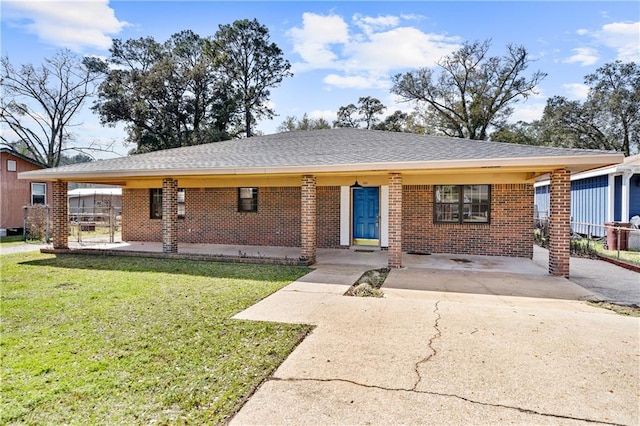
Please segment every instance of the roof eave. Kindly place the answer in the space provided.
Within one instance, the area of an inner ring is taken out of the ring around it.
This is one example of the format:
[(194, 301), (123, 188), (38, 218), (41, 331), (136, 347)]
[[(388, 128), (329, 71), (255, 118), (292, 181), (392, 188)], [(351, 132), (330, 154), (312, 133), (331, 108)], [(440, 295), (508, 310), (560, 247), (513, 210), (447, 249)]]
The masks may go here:
[(47, 181), (65, 180), (74, 181), (81, 181), (85, 179), (109, 179), (165, 177), (178, 176), (232, 175), (281, 174), (302, 174), (373, 171), (391, 171), (398, 172), (410, 170), (423, 170), (428, 169), (441, 170), (475, 168), (498, 169), (504, 167), (529, 167), (533, 168), (548, 167), (550, 171), (555, 168), (571, 167), (584, 167), (588, 169), (618, 163), (623, 159), (622, 154), (614, 153), (604, 153), (591, 155), (527, 157), (496, 159), (476, 159), (398, 162), (357, 163), (349, 164), (301, 166), (258, 167), (202, 168), (148, 169), (110, 170), (100, 171), (56, 172), (54, 168), (40, 171), (19, 172), (18, 179), (37, 179)]

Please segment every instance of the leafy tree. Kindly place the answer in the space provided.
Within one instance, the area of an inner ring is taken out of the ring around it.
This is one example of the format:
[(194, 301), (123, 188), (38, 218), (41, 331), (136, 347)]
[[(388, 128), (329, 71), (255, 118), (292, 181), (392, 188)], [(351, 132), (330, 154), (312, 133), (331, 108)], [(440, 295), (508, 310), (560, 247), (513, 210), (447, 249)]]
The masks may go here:
[(610, 139), (615, 139), (620, 145), (621, 150), (628, 156), (633, 145), (640, 148), (640, 68), (636, 62), (625, 63), (617, 61), (605, 65), (597, 69), (595, 73), (585, 76), (585, 82), (590, 89), (586, 106), (597, 113), (593, 117), (603, 132), (608, 134)]
[(339, 107), (337, 114), (337, 120), (333, 122), (334, 127), (345, 128), (343, 127), (355, 128), (359, 127), (359, 118), (354, 115), (358, 113), (358, 107), (353, 104), (347, 104), (349, 105)]
[(501, 127), (512, 112), (514, 103), (533, 94), (536, 86), (546, 75), (538, 70), (528, 78), (523, 75), (532, 60), (523, 46), (508, 45), (506, 54), (501, 57), (488, 57), (491, 41), (482, 42), (466, 43), (457, 51), (439, 61), (438, 69), (422, 68), (403, 74), (398, 74), (393, 77), (393, 86), (391, 91), (405, 101), (415, 102), (419, 105), (424, 105), (428, 121), (440, 132), (449, 136), (482, 140), (487, 139), (491, 127)]
[(519, 121), (516, 123), (510, 123), (503, 126), (499, 129), (491, 134), (490, 140), (501, 142), (521, 144), (532, 145), (541, 145), (542, 143), (539, 134), (540, 122), (536, 121), (532, 123), (528, 123), (523, 121)]
[(358, 101), (358, 106), (351, 104), (339, 107), (337, 114), (337, 120), (333, 122), (334, 127), (349, 127), (356, 128), (360, 127), (360, 123), (364, 123), (366, 129), (373, 129), (380, 120), (375, 116), (383, 114), (386, 107), (376, 98), (368, 96), (364, 97), (360, 97)]
[(331, 128), (329, 122), (323, 118), (314, 119), (309, 117), (305, 112), (301, 120), (294, 116), (287, 116), (283, 122), (278, 126), (277, 131), (279, 132), (283, 132), (301, 130), (306, 130), (327, 129)]
[(125, 40), (114, 39), (108, 60), (111, 67), (105, 80), (99, 87), (98, 98), (93, 107), (100, 117), (103, 124), (112, 125), (121, 122), (127, 124), (128, 141), (138, 146), (133, 152), (138, 153), (229, 139), (228, 128), (235, 105), (212, 61), (204, 52), (205, 39), (188, 30), (173, 34), (168, 41), (162, 44), (149, 37)]
[(378, 130), (390, 131), (395, 132), (407, 132), (407, 126), (408, 114), (403, 112), (397, 109), (396, 111), (387, 117), (380, 123), (373, 126), (373, 129)]
[(293, 75), (290, 71), (291, 65), (283, 56), (283, 52), (275, 43), (271, 43), (267, 26), (262, 25), (255, 19), (250, 21), (245, 19), (236, 21), (229, 25), (220, 25), (213, 39), (207, 42), (207, 52), (225, 78), (232, 97), (236, 102), (237, 109), (233, 112), (241, 114), (241, 121), (244, 134), (248, 137), (253, 135), (253, 129), (258, 119), (263, 117), (270, 118), (274, 117), (274, 112), (268, 105), (271, 88), (279, 86), (283, 79)]
[(73, 139), (72, 127), (78, 124), (74, 120), (88, 98), (93, 95), (96, 85), (104, 70), (104, 65), (94, 58), (81, 58), (68, 50), (61, 50), (45, 60), (40, 66), (25, 64), (16, 69), (6, 55), (0, 61), (2, 75), (0, 82), (3, 92), (0, 102), (0, 122), (17, 136), (18, 141), (9, 141), (5, 135), (0, 136), (1, 143), (11, 146), (18, 142), (25, 150), (25, 154), (50, 167), (58, 166), (65, 151), (106, 150), (95, 144), (84, 146), (69, 144)]
[(578, 101), (571, 101), (559, 95), (548, 99), (541, 120), (535, 123), (539, 128), (538, 140), (541, 145), (590, 149), (605, 149), (610, 150), (618, 148), (618, 144), (604, 134), (596, 122), (596, 118), (599, 112), (586, 102), (582, 104)]
[(358, 102), (360, 106), (359, 107), (358, 111), (362, 117), (361, 120), (365, 125), (365, 129), (372, 129), (380, 120), (375, 116), (383, 114), (383, 113), (386, 108), (377, 98), (373, 98), (369, 96), (364, 97), (360, 97)]

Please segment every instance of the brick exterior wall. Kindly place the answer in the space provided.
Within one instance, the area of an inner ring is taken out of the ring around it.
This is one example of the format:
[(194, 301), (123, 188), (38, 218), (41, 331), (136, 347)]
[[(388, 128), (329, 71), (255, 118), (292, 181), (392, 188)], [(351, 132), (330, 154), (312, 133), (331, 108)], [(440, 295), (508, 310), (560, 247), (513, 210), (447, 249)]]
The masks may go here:
[(52, 183), (52, 213), (51, 213), (53, 233), (53, 249), (68, 249), (68, 244), (69, 225), (68, 218), (68, 205), (67, 194), (68, 186), (67, 182), (56, 181)]
[[(238, 212), (238, 188), (186, 188), (185, 193), (185, 218), (177, 220), (178, 242), (195, 243), (300, 247), (300, 188), (290, 187), (260, 187), (258, 191), (258, 212)], [(126, 241), (162, 241), (162, 224), (160, 219), (150, 219), (150, 189), (123, 189), (122, 238)]]
[(433, 212), (433, 186), (421, 185), (403, 186), (403, 222), (402, 243), (403, 251), (504, 256), (533, 258), (533, 234), (532, 223), (534, 199), (533, 194), (533, 184), (493, 184), (491, 188), (491, 224), (450, 224), (434, 223)]
[(564, 169), (551, 172), (550, 190), (549, 241), (549, 273), (555, 276), (569, 277), (570, 267), (570, 205), (571, 201), (570, 190), (570, 172)]
[(177, 180), (171, 179), (164, 179), (162, 189), (162, 233), (163, 253), (178, 253), (177, 223), (178, 221), (177, 202), (177, 196), (178, 184)]
[(404, 194), (401, 174), (392, 172), (389, 176), (389, 203), (388, 258), (388, 266), (391, 268), (400, 268), (402, 265), (402, 251), (407, 249), (403, 245), (403, 233), (404, 217), (403, 212), (405, 211), (404, 204)]
[(317, 248), (341, 248), (340, 243), (340, 186), (330, 186), (328, 187), (317, 187)]
[[(500, 184), (491, 186), (491, 224), (434, 224), (433, 219), (433, 185), (402, 185), (402, 176), (390, 177), (389, 210), (389, 248), (391, 252), (393, 229), (400, 225), (399, 253), (393, 252), (393, 265), (401, 264), (401, 252), (412, 251), (519, 256), (529, 258), (533, 255), (532, 217), (533, 213), (533, 186), (528, 184)], [(301, 247), (301, 187), (260, 187), (258, 194), (258, 212), (238, 212), (238, 188), (186, 188), (186, 218), (177, 220), (177, 242)], [(148, 189), (123, 189), (123, 241), (162, 241), (162, 220), (150, 218), (150, 194)], [(340, 186), (316, 187), (316, 248), (340, 248)], [(397, 195), (403, 204), (393, 209), (392, 183), (402, 190)], [(394, 212), (400, 210), (400, 220), (394, 220)]]
[(316, 186), (317, 180), (315, 176), (309, 175), (302, 176), (301, 201), (301, 258), (307, 260), (312, 263), (315, 263), (317, 242), (317, 205)]

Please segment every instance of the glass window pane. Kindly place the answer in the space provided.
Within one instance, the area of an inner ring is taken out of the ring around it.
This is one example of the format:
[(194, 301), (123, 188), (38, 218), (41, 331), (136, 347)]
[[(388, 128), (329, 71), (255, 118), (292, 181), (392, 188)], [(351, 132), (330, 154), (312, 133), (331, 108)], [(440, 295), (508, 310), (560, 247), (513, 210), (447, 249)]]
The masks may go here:
[(454, 185), (439, 185), (435, 187), (436, 195), (436, 202), (459, 202), (459, 193), (458, 186)]
[(436, 221), (443, 222), (459, 222), (459, 204), (437, 204), (436, 207)]
[(252, 198), (253, 194), (253, 188), (240, 188), (240, 198), (244, 199), (249, 198), (249, 199)]
[(46, 184), (37, 183), (33, 183), (32, 186), (32, 193), (35, 195), (45, 195), (46, 193)]

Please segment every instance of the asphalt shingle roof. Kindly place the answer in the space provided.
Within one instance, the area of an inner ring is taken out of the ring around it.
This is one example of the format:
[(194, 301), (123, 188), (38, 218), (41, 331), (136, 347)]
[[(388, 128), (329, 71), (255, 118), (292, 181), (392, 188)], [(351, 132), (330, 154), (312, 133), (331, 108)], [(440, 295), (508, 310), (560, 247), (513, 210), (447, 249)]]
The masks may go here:
[(192, 170), (235, 169), (330, 166), (361, 164), (450, 161), (455, 160), (482, 160), (599, 155), (612, 153), (606, 151), (554, 148), (413, 134), (345, 128), (308, 131), (296, 131), (173, 149), (87, 163), (77, 164), (36, 172), (44, 178), (48, 173), (59, 174), (126, 172), (143, 172), (181, 170), (188, 169)]

